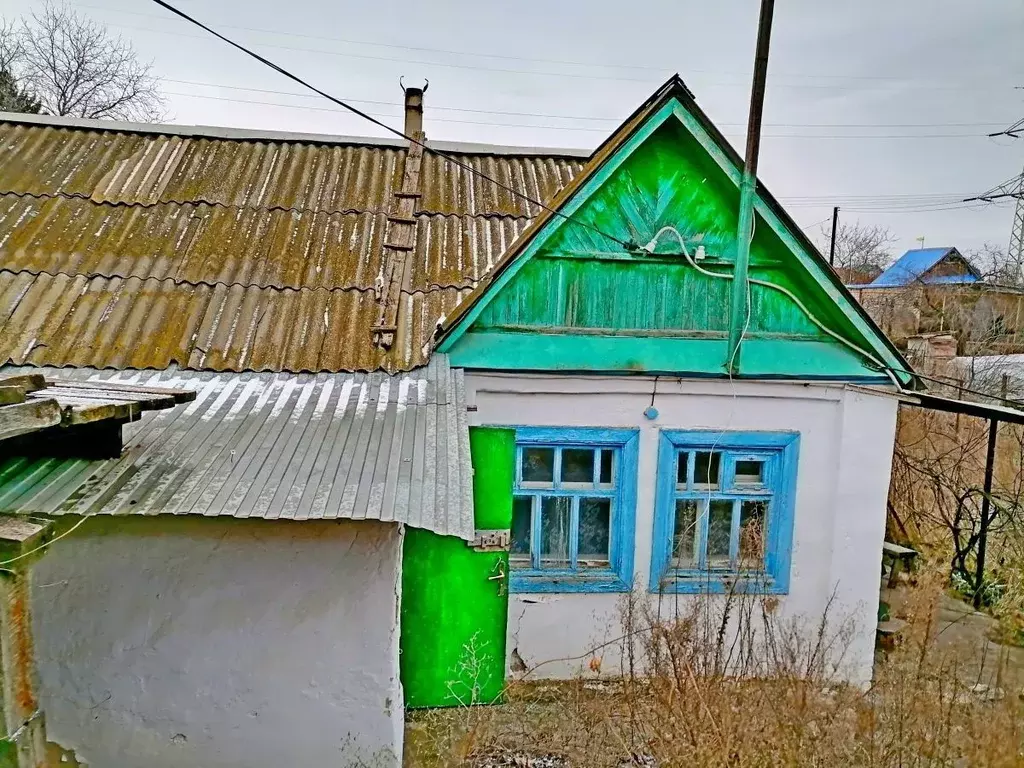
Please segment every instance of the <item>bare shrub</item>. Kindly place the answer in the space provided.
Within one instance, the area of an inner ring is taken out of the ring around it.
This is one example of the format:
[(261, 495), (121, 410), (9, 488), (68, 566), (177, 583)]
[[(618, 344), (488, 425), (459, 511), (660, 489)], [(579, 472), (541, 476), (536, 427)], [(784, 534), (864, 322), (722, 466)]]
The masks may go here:
[(940, 651), (934, 642), (935, 602), (941, 579), (932, 579), (908, 611), (911, 627), (906, 641), (889, 655), (868, 691), (837, 682), (834, 661), (841, 653), (846, 634), (824, 613), (814, 633), (777, 618), (774, 597), (731, 594), (723, 600), (708, 598), (692, 602), (684, 614), (662, 619), (647, 600), (633, 595), (622, 603), (622, 658), (635, 662), (617, 679), (579, 677), (565, 682), (518, 681), (509, 685), (504, 705), (417, 713), (414, 718), (405, 764), (411, 767), (623, 768), (627, 766), (898, 766), (965, 765), (1007, 766), (1022, 764), (1020, 703), (1013, 695), (979, 695), (961, 675), (965, 651)]

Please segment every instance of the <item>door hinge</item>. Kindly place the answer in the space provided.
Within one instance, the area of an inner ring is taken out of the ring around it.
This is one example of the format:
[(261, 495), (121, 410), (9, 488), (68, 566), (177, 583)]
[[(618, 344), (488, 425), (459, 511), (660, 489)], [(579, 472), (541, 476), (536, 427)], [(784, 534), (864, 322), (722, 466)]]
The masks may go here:
[(510, 530), (495, 529), (493, 530), (476, 530), (471, 546), (476, 551), (486, 552), (493, 551), (508, 551), (510, 544)]

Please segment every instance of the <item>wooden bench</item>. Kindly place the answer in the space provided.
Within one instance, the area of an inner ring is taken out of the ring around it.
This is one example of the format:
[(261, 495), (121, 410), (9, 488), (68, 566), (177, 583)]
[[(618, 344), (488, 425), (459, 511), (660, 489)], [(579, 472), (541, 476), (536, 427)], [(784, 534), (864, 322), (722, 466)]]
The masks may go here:
[(888, 587), (891, 589), (895, 587), (897, 583), (897, 578), (901, 563), (908, 571), (918, 553), (916, 550), (896, 544), (892, 542), (884, 541), (883, 546), (882, 561), (884, 565), (887, 559), (891, 563), (888, 581)]

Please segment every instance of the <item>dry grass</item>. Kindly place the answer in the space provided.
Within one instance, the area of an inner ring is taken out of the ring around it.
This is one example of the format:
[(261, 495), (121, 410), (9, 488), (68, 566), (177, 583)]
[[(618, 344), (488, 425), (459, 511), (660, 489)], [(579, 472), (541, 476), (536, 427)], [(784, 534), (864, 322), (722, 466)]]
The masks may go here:
[(919, 590), (907, 611), (911, 621), (905, 640), (879, 667), (875, 681), (867, 692), (833, 680), (836, 659), (842, 657), (842, 632), (831, 633), (825, 617), (813, 639), (775, 620), (771, 598), (736, 598), (669, 620), (654, 618), (634, 599), (623, 604), (623, 620), (629, 636), (622, 650), (630, 665), (627, 675), (615, 680), (577, 679), (562, 683), (517, 682), (510, 684), (504, 705), (416, 713), (410, 726), (406, 768), (481, 766), (621, 768), (625, 766), (961, 766), (1023, 766), (1024, 719), (1014, 683), (1000, 679), (998, 687), (976, 688), (961, 674), (966, 665), (963, 651), (939, 650), (934, 640), (934, 610), (939, 582)]

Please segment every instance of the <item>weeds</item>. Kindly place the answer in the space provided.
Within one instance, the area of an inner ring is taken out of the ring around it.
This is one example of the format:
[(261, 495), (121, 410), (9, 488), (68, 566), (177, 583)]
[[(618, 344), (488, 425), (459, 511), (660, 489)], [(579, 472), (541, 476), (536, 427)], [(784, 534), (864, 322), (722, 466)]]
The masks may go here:
[(777, 618), (774, 597), (742, 595), (696, 601), (684, 614), (665, 618), (645, 601), (631, 595), (622, 605), (624, 675), (616, 679), (583, 676), (561, 683), (518, 681), (509, 685), (504, 705), (419, 713), (412, 727), (407, 763), (410, 768), (446, 768), (455, 766), (536, 768), (566, 766), (593, 768), (712, 766), (1023, 766), (1021, 704), (1010, 681), (1000, 678), (992, 686), (967, 679), (964, 649), (939, 649), (935, 642), (935, 604), (941, 584), (938, 579), (922, 588), (906, 610), (909, 620), (906, 638), (879, 666), (874, 683), (866, 691), (839, 682), (838, 673), (849, 631), (825, 613), (812, 632)]

